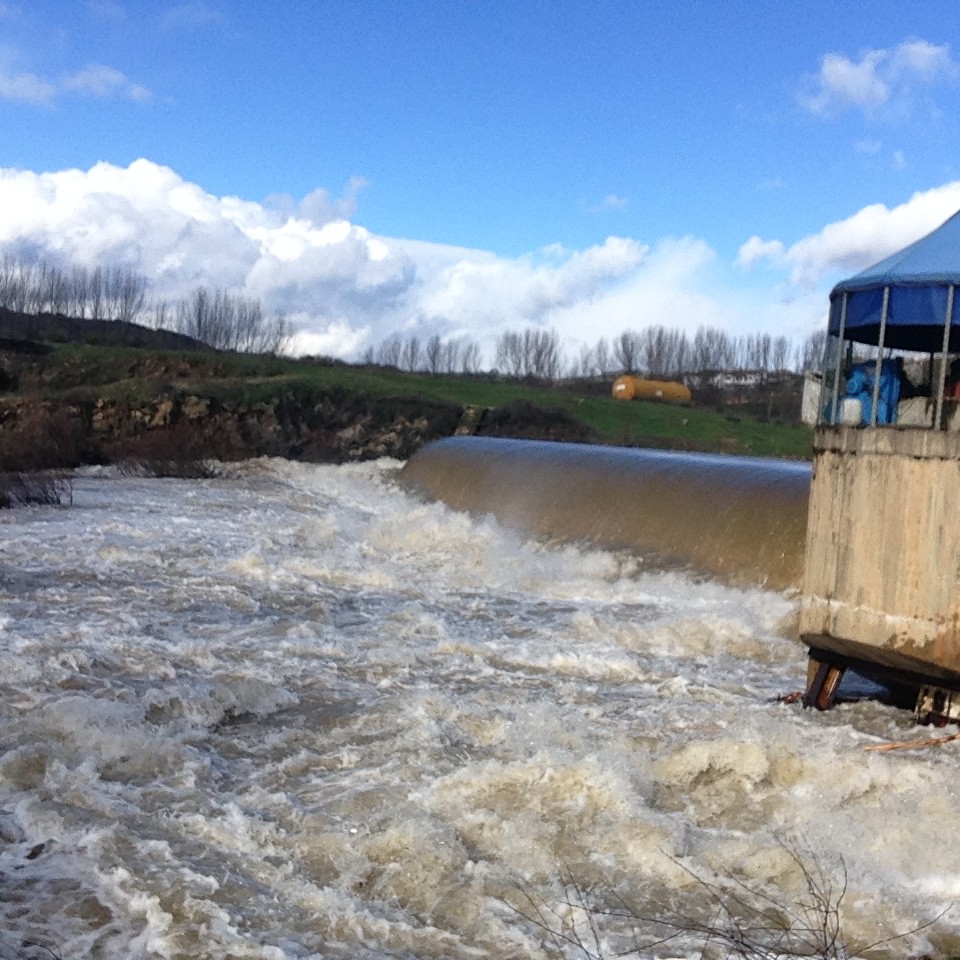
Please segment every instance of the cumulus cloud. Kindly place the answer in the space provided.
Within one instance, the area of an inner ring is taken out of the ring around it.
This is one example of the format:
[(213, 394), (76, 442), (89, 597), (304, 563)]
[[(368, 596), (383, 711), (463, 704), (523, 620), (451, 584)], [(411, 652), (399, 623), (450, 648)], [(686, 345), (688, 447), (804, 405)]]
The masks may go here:
[(906, 202), (891, 209), (881, 204), (868, 205), (846, 219), (829, 224), (820, 231), (805, 237), (788, 246), (779, 240), (766, 241), (755, 236), (742, 245), (736, 261), (744, 267), (765, 259), (790, 271), (790, 281), (810, 291), (833, 274), (850, 274), (865, 268), (930, 232), (960, 209), (960, 180), (927, 191), (916, 193)]
[(960, 76), (960, 67), (953, 59), (947, 45), (938, 46), (923, 40), (910, 40), (892, 49), (871, 50), (864, 52), (857, 61), (838, 53), (828, 53), (822, 57), (818, 74), (805, 79), (805, 91), (798, 96), (799, 103), (812, 114), (825, 117), (837, 115), (849, 109), (856, 109), (873, 116), (882, 108), (896, 100), (908, 97), (914, 89), (946, 81), (955, 82)]
[[(89, 169), (40, 173), (0, 168), (0, 254), (38, 255), (62, 265), (129, 265), (148, 277), (152, 298), (174, 302), (202, 285), (261, 299), (267, 311), (284, 310), (298, 329), (294, 349), (352, 359), (393, 335), (468, 337), (480, 345), (490, 363), (497, 336), (531, 326), (555, 329), (572, 357), (583, 346), (655, 323), (693, 332), (701, 325), (713, 325), (734, 334), (765, 331), (801, 337), (822, 325), (827, 293), (822, 284), (833, 271), (853, 272), (923, 234), (960, 207), (960, 182), (918, 195), (898, 208), (873, 206), (794, 243), (753, 236), (742, 245), (734, 272), (701, 237), (670, 237), (649, 243), (615, 235), (580, 250), (556, 244), (512, 258), (487, 251), (374, 234), (345, 215), (363, 181), (351, 181), (340, 201), (316, 190), (300, 203), (284, 197), (262, 205), (236, 196), (215, 196), (166, 167), (142, 158), (125, 168), (101, 162)], [(778, 288), (752, 283), (743, 271), (762, 261), (788, 273), (794, 284)]]
[(564, 327), (564, 335), (589, 340), (614, 333), (619, 313), (604, 314), (602, 305), (644, 268), (651, 251), (647, 246), (629, 238), (613, 237), (585, 249), (571, 250), (556, 245), (518, 257), (501, 257), (487, 251), (375, 235), (344, 217), (365, 181), (353, 179), (341, 201), (332, 201), (324, 191), (315, 191), (301, 202), (261, 204), (234, 197), (216, 197), (167, 168), (142, 158), (124, 168), (101, 162), (90, 169), (40, 173), (0, 168), (0, 251), (30, 252), (63, 264), (128, 264), (148, 276), (153, 297), (174, 301), (189, 294), (198, 285), (227, 288), (263, 300), (268, 310), (284, 310), (301, 330), (296, 346), (347, 357), (398, 332), (416, 332), (418, 336), (466, 334), (487, 347), (501, 332), (533, 325)]
[(131, 80), (119, 70), (100, 64), (91, 64), (77, 72), (66, 75), (55, 81), (42, 78), (33, 73), (25, 72), (0, 71), (0, 98), (17, 102), (41, 106), (51, 106), (62, 96), (71, 94), (105, 99), (110, 98), (138, 101), (149, 99), (152, 95), (148, 88)]

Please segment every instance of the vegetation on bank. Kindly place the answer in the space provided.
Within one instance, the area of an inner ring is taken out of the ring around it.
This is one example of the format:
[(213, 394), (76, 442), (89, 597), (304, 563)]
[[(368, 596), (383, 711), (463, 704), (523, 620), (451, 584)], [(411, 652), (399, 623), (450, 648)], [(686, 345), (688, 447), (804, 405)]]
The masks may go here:
[(499, 435), (536, 436), (539, 428), (545, 437), (613, 444), (796, 458), (809, 456), (811, 431), (801, 425), (764, 421), (741, 411), (746, 404), (677, 406), (639, 401), (622, 402), (611, 399), (608, 380), (580, 379), (553, 385), (512, 380), (489, 374), (464, 375), (412, 373), (375, 366), (353, 366), (331, 361), (187, 350), (175, 351), (87, 344), (54, 344), (41, 351), (13, 351), (0, 349), (0, 399), (29, 398), (56, 404), (108, 402), (135, 405), (162, 397), (202, 396), (243, 408), (276, 401), (307, 406), (332, 393), (356, 407), (399, 401), (464, 408), (476, 407), (500, 412), (490, 420)]

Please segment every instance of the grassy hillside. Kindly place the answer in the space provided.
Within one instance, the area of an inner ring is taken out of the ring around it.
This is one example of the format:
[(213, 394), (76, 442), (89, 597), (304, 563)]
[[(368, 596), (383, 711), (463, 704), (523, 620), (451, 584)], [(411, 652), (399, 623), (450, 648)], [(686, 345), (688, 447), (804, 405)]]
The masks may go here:
[[(604, 443), (796, 458), (809, 457), (812, 432), (804, 427), (769, 423), (695, 406), (675, 406), (641, 401), (621, 402), (574, 384), (560, 389), (521, 384), (485, 375), (463, 377), (404, 373), (397, 370), (309, 360), (298, 360), (185, 350), (167, 351), (129, 347), (56, 343), (47, 353), (10, 349), (10, 340), (0, 344), (0, 398), (22, 396), (53, 401), (104, 400), (137, 403), (163, 396), (202, 396), (243, 405), (271, 402), (280, 396), (309, 403), (318, 392), (348, 393), (378, 403), (399, 398), (467, 407), (520, 409), (562, 412), (586, 428), (577, 435)], [(500, 433), (509, 435), (509, 417)]]

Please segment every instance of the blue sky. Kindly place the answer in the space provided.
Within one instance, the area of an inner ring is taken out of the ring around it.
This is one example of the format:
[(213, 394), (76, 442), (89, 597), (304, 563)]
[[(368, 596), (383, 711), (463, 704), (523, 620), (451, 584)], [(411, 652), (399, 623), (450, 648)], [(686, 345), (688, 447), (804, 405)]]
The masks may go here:
[(529, 324), (557, 328), (571, 347), (654, 321), (693, 329), (698, 323), (803, 336), (820, 323), (831, 283), (931, 229), (960, 207), (960, 25), (954, 3), (690, 2), (323, 2), (0, 0), (0, 249), (34, 250), (54, 259), (134, 262), (150, 276), (157, 296), (177, 296), (197, 281), (240, 288), (290, 312), (307, 335), (303, 346), (348, 355), (396, 331), (486, 338)]

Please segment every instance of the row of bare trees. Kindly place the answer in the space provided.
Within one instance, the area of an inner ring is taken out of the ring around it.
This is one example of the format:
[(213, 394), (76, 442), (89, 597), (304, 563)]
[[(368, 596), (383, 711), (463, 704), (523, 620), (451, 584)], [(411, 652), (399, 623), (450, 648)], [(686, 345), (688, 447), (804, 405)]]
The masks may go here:
[(170, 329), (191, 337), (215, 349), (239, 352), (281, 354), (294, 333), (291, 323), (282, 311), (268, 317), (259, 299), (246, 298), (221, 289), (211, 291), (203, 287), (197, 287), (189, 298), (179, 301), (172, 312), (165, 301), (155, 305), (149, 319), (157, 329)]
[[(258, 353), (282, 353), (295, 332), (283, 312), (267, 316), (260, 301), (220, 289), (196, 288), (190, 297), (171, 304), (165, 301), (147, 303), (147, 279), (129, 267), (61, 268), (40, 260), (26, 262), (7, 254), (0, 258), (0, 307), (27, 314), (53, 313), (85, 319), (136, 322), (183, 333), (216, 349)], [(602, 337), (592, 346), (584, 346), (572, 361), (567, 360), (556, 330), (532, 328), (502, 334), (495, 344), (495, 369), (511, 378), (607, 377), (621, 372), (642, 373), (655, 378), (681, 378), (707, 371), (802, 371), (818, 367), (823, 350), (823, 334), (816, 334), (797, 346), (788, 337), (754, 333), (734, 337), (719, 329), (703, 326), (690, 338), (683, 330), (652, 324), (640, 330), (627, 330), (611, 340)], [(363, 355), (366, 362), (431, 373), (479, 373), (482, 363), (480, 346), (468, 339), (395, 335)]]
[(733, 336), (720, 329), (702, 326), (689, 338), (684, 331), (654, 324), (639, 331), (625, 331), (611, 341), (601, 338), (595, 345), (583, 347), (571, 368), (573, 376), (608, 376), (615, 373), (643, 373), (654, 378), (678, 378), (708, 371), (802, 372), (820, 366), (825, 336), (819, 332), (797, 345), (786, 336), (772, 336), (766, 333)]
[[(751, 333), (735, 337), (715, 328), (701, 326), (692, 337), (677, 329), (654, 325), (638, 331), (626, 331), (610, 341), (602, 337), (592, 346), (584, 346), (572, 361), (567, 360), (557, 331), (533, 328), (504, 334), (496, 341), (494, 369), (505, 377), (556, 380), (564, 376), (577, 378), (608, 377), (623, 373), (642, 373), (652, 378), (681, 379), (712, 371), (747, 371), (769, 374), (780, 372), (803, 372), (820, 367), (826, 335), (819, 331), (797, 344), (785, 337)], [(416, 335), (405, 340), (396, 335), (365, 352), (364, 361), (412, 371), (435, 373), (475, 373), (480, 371), (480, 351), (476, 344), (461, 340), (444, 341), (436, 335), (424, 344)]]
[(29, 314), (50, 313), (85, 319), (135, 322), (145, 309), (147, 279), (128, 267), (97, 267), (92, 270), (78, 266), (65, 270), (43, 261), (23, 262), (7, 254), (0, 261), (0, 306), (16, 312)]
[(370, 364), (379, 364), (413, 372), (419, 371), (434, 374), (474, 374), (481, 371), (481, 352), (478, 344), (464, 337), (445, 339), (436, 334), (424, 342), (418, 336), (410, 336), (406, 340), (395, 334), (375, 347), (369, 347), (363, 357), (363, 362)]
[(281, 312), (268, 316), (259, 299), (246, 297), (221, 289), (196, 288), (189, 297), (171, 304), (166, 301), (147, 302), (147, 279), (129, 267), (97, 267), (92, 270), (81, 266), (62, 269), (43, 260), (22, 261), (6, 253), (0, 260), (0, 307), (19, 313), (61, 315), (82, 319), (138, 323), (185, 334), (215, 349), (255, 353), (283, 353), (295, 332), (289, 319)]

